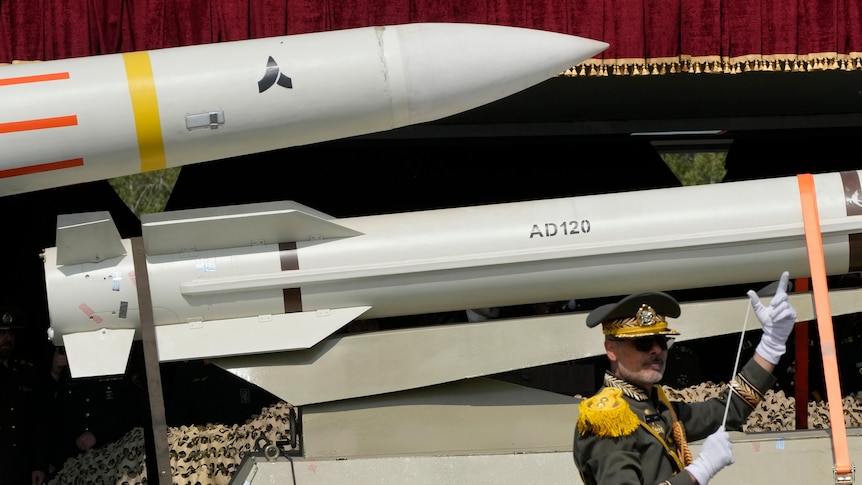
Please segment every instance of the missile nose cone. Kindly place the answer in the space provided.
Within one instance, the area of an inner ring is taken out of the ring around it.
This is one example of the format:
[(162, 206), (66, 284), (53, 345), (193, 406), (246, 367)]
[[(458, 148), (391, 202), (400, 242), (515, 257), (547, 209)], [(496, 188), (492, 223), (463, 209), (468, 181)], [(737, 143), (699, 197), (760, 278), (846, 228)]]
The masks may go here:
[[(400, 63), (390, 62), (388, 68), (392, 84), (403, 82), (406, 100), (393, 99), (394, 118), (402, 124), (420, 123), (437, 119), (459, 112), (474, 108), (518, 92), (559, 74), (608, 48), (609, 44), (596, 40), (558, 33), (522, 28), (488, 25), (458, 24), (432, 24), (411, 24), (388, 27), (382, 38), (387, 60), (400, 59)], [(398, 115), (397, 108), (402, 108), (406, 111)], [(398, 101), (403, 101), (403, 106), (397, 106)]]
[[(574, 38), (572, 40), (573, 46), (573, 51), (577, 48), (583, 49), (584, 52), (588, 55), (582, 59), (579, 59), (575, 64), (579, 63), (596, 55), (604, 51), (610, 47), (610, 44), (602, 41), (574, 36), (569, 36)], [(574, 45), (577, 44), (577, 47)]]

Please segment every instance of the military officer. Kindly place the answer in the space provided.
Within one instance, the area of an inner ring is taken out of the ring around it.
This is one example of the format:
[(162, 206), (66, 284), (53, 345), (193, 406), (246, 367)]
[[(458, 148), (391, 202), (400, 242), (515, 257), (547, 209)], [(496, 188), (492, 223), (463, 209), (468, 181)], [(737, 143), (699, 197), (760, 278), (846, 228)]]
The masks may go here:
[[(677, 318), (681, 312), (678, 304), (671, 296), (661, 292), (650, 292), (631, 295), (616, 303), (600, 306), (588, 314), (587, 327), (602, 325), (610, 368), (605, 374), (602, 388), (593, 396), (582, 401), (579, 406), (580, 414), (574, 436), (574, 459), (585, 485), (673, 484), (704, 485), (720, 470), (734, 461), (729, 435), (721, 426), (726, 409), (726, 399), (731, 399), (726, 425), (730, 429), (739, 429), (775, 381), (772, 371), (786, 349), (785, 343), (795, 323), (796, 314), (788, 301), (786, 290), (789, 275), (784, 271), (779, 281), (778, 290), (768, 306), (764, 306), (753, 291), (748, 292), (755, 313), (762, 324), (763, 334), (753, 357), (735, 377), (730, 387), (731, 395), (696, 403), (670, 402), (658, 384), (663, 376), (669, 347), (678, 332), (668, 327), (667, 318)], [(689, 452), (688, 441), (705, 439), (697, 459)]]
[(22, 327), (21, 314), (14, 309), (6, 307), (0, 309), (0, 485), (43, 485), (46, 476), (47, 460), (45, 451), (47, 447), (45, 430), (41, 424), (44, 418), (45, 390), (32, 363), (17, 359), (15, 355), (17, 333)]
[(136, 426), (141, 425), (141, 393), (136, 383), (137, 374), (132, 372), (119, 376), (80, 378), (72, 379), (63, 347), (56, 347), (51, 372), (54, 393), (53, 400), (55, 418), (57, 422), (57, 441), (51, 457), (51, 462), (56, 469), (60, 470), (66, 460), (84, 452), (107, 445), (121, 438)]

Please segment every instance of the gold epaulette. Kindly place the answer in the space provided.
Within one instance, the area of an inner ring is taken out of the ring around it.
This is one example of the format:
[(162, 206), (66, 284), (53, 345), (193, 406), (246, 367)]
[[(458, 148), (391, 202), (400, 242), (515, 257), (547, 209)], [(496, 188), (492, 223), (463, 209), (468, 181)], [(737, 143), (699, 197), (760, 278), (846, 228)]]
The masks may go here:
[(638, 428), (640, 421), (636, 414), (631, 410), (628, 404), (622, 397), (622, 392), (619, 388), (607, 387), (594, 396), (582, 401), (579, 406), (578, 431), (581, 435), (592, 434), (603, 437), (618, 437), (630, 435)]

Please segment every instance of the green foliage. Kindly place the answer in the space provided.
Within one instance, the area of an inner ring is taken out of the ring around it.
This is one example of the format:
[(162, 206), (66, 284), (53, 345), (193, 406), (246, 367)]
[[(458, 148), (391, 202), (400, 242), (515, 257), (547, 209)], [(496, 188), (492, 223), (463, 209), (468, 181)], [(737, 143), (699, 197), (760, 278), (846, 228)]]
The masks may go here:
[[(180, 167), (148, 172), (111, 179), (109, 182), (128, 207), (139, 217), (143, 214), (163, 211), (180, 172)], [(717, 183), (722, 181), (726, 172), (724, 164), (726, 156), (725, 152), (703, 152), (699, 153), (666, 153), (662, 155), (665, 162), (683, 185), (695, 185)]]
[(130, 175), (109, 180), (110, 184), (125, 203), (139, 218), (142, 214), (159, 212), (163, 211), (180, 172), (180, 167), (166, 169)]
[(701, 152), (699, 153), (666, 153), (662, 155), (664, 161), (684, 186), (720, 183), (726, 174), (725, 164), (726, 152)]

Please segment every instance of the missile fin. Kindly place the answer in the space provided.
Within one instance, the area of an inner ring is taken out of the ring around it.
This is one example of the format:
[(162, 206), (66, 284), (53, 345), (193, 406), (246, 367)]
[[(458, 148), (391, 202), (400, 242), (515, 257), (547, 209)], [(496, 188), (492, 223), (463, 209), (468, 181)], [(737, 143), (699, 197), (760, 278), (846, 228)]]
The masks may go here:
[(344, 308), (240, 318), (156, 326), (156, 333), (160, 361), (170, 361), (305, 349), (310, 348), (371, 308), (370, 306)]
[(292, 201), (284, 201), (215, 208), (204, 208), (142, 215), (142, 231), (147, 255), (153, 255), (241, 247), (256, 245), (315, 240), (324, 240), (358, 236), (362, 233), (336, 223), (335, 218)]
[(72, 378), (125, 374), (135, 332), (134, 329), (108, 329), (104, 328), (96, 331), (63, 335), (63, 343), (65, 347)]
[(109, 212), (105, 211), (59, 215), (57, 220), (56, 241), (58, 266), (86, 263), (96, 263), (109, 259), (122, 256), (126, 254), (121, 237)]

